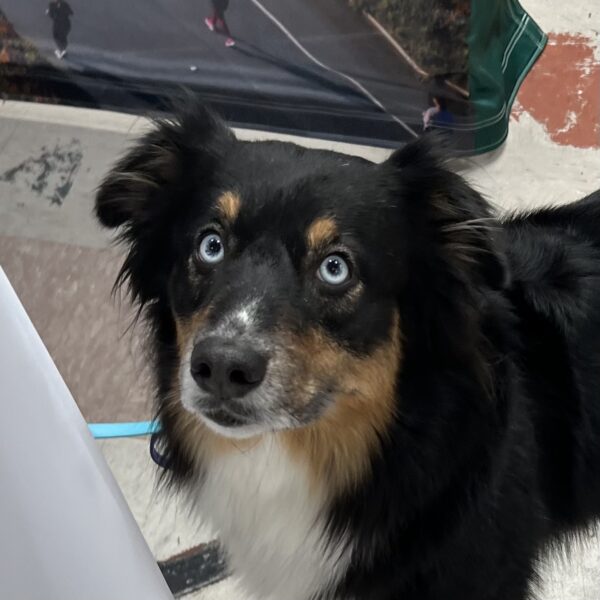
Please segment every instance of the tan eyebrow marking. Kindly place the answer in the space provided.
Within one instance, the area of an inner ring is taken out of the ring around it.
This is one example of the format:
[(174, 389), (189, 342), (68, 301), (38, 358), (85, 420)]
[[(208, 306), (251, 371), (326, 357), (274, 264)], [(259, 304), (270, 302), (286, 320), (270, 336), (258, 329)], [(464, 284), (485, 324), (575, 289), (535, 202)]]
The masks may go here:
[(334, 240), (338, 233), (337, 226), (334, 220), (330, 217), (321, 217), (312, 222), (306, 232), (306, 238), (308, 246), (311, 250), (315, 250), (321, 248)]
[(240, 210), (241, 202), (239, 195), (231, 191), (227, 191), (220, 196), (217, 202), (218, 209), (223, 218), (231, 225), (237, 218)]

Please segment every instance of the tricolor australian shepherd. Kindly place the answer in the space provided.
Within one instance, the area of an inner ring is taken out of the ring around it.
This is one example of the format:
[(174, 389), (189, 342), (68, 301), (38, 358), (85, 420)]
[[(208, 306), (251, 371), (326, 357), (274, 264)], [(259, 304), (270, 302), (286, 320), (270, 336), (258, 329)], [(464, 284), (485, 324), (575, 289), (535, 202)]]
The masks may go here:
[(150, 327), (156, 377), (158, 417), (162, 423), (171, 484), (188, 497), (219, 534), (234, 573), (257, 600), (524, 600), (535, 592), (536, 564), (544, 549), (592, 525), (600, 512), (600, 193), (570, 205), (500, 219), (483, 198), (443, 164), (427, 139), (408, 145), (380, 164), (332, 152), (306, 149), (287, 142), (240, 142), (222, 121), (198, 106), (155, 126), (110, 172), (98, 191), (96, 213), (103, 226), (118, 228), (128, 251), (117, 283), (127, 283)]

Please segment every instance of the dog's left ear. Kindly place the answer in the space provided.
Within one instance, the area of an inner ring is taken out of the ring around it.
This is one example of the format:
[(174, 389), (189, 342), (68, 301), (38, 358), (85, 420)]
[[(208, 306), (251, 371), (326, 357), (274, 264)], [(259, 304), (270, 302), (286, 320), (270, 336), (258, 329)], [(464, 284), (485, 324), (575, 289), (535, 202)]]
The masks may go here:
[[(487, 330), (482, 325), (503, 301), (501, 291), (509, 285), (509, 275), (502, 237), (503, 231), (501, 225), (489, 204), (459, 176), (448, 169), (435, 140), (422, 139), (394, 153), (381, 167), (384, 171), (384, 179), (391, 187), (402, 237), (403, 258), (399, 265), (402, 278), (398, 299), (405, 350), (403, 384), (416, 386), (426, 398), (436, 398), (435, 394), (428, 395), (427, 389), (449, 389), (465, 400), (490, 396), (492, 374), (488, 357)], [(446, 379), (449, 373), (463, 373), (460, 384)], [(479, 402), (475, 401), (469, 410), (477, 408)]]
[(420, 139), (393, 153), (382, 166), (391, 171), (401, 209), (409, 225), (408, 230), (420, 238), (421, 243), (412, 244), (422, 255), (414, 258), (416, 263), (427, 261), (436, 272), (435, 264), (443, 264), (442, 272), (471, 286), (480, 284), (495, 289), (504, 289), (508, 284), (509, 275), (505, 256), (502, 232), (498, 219), (488, 202), (459, 176), (447, 167), (447, 160), (439, 138), (432, 135)]

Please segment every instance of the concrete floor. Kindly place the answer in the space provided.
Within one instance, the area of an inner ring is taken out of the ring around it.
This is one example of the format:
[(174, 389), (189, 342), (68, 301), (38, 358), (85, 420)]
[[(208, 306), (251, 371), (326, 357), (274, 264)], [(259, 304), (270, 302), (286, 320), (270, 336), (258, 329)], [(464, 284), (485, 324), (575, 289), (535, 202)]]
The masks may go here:
[[(141, 119), (126, 115), (4, 102), (0, 110), (0, 261), (88, 421), (111, 421), (149, 418), (150, 412), (147, 374), (137, 329), (124, 333), (132, 317), (128, 304), (110, 301), (110, 290), (119, 262), (119, 252), (91, 218), (93, 191), (108, 166), (147, 124)], [(509, 137), (505, 145), (492, 155), (466, 161), (463, 165), (469, 180), (502, 209), (511, 210), (572, 201), (600, 186), (600, 10), (596, 0), (580, 0), (574, 5), (557, 0), (530, 0), (522, 3), (550, 36), (550, 46), (525, 82), (514, 107)], [(154, 472), (147, 453), (147, 440), (132, 439), (101, 442), (102, 449), (156, 558), (165, 559), (213, 537), (212, 533), (193, 519), (174, 500), (162, 498), (154, 492)], [(548, 560), (541, 600), (595, 600), (600, 597), (600, 543), (591, 537), (586, 549), (576, 551), (569, 562), (556, 557)], [(247, 598), (231, 578), (187, 597), (205, 600), (243, 600)], [(337, 145), (337, 149), (381, 160), (387, 151)], [(332, 148), (335, 144), (308, 139), (300, 142)], [(241, 132), (241, 137), (259, 137), (259, 133)]]

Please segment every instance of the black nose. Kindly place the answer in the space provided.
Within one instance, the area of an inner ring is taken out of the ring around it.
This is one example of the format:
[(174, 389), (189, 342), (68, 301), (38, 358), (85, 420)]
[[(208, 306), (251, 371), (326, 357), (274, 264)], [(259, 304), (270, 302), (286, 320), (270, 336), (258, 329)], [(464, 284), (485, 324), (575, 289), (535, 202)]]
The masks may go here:
[(268, 360), (266, 356), (254, 349), (248, 344), (239, 342), (235, 340), (212, 337), (198, 342), (192, 351), (190, 368), (192, 376), (200, 388), (221, 398), (241, 397), (260, 384), (263, 380), (266, 373)]

